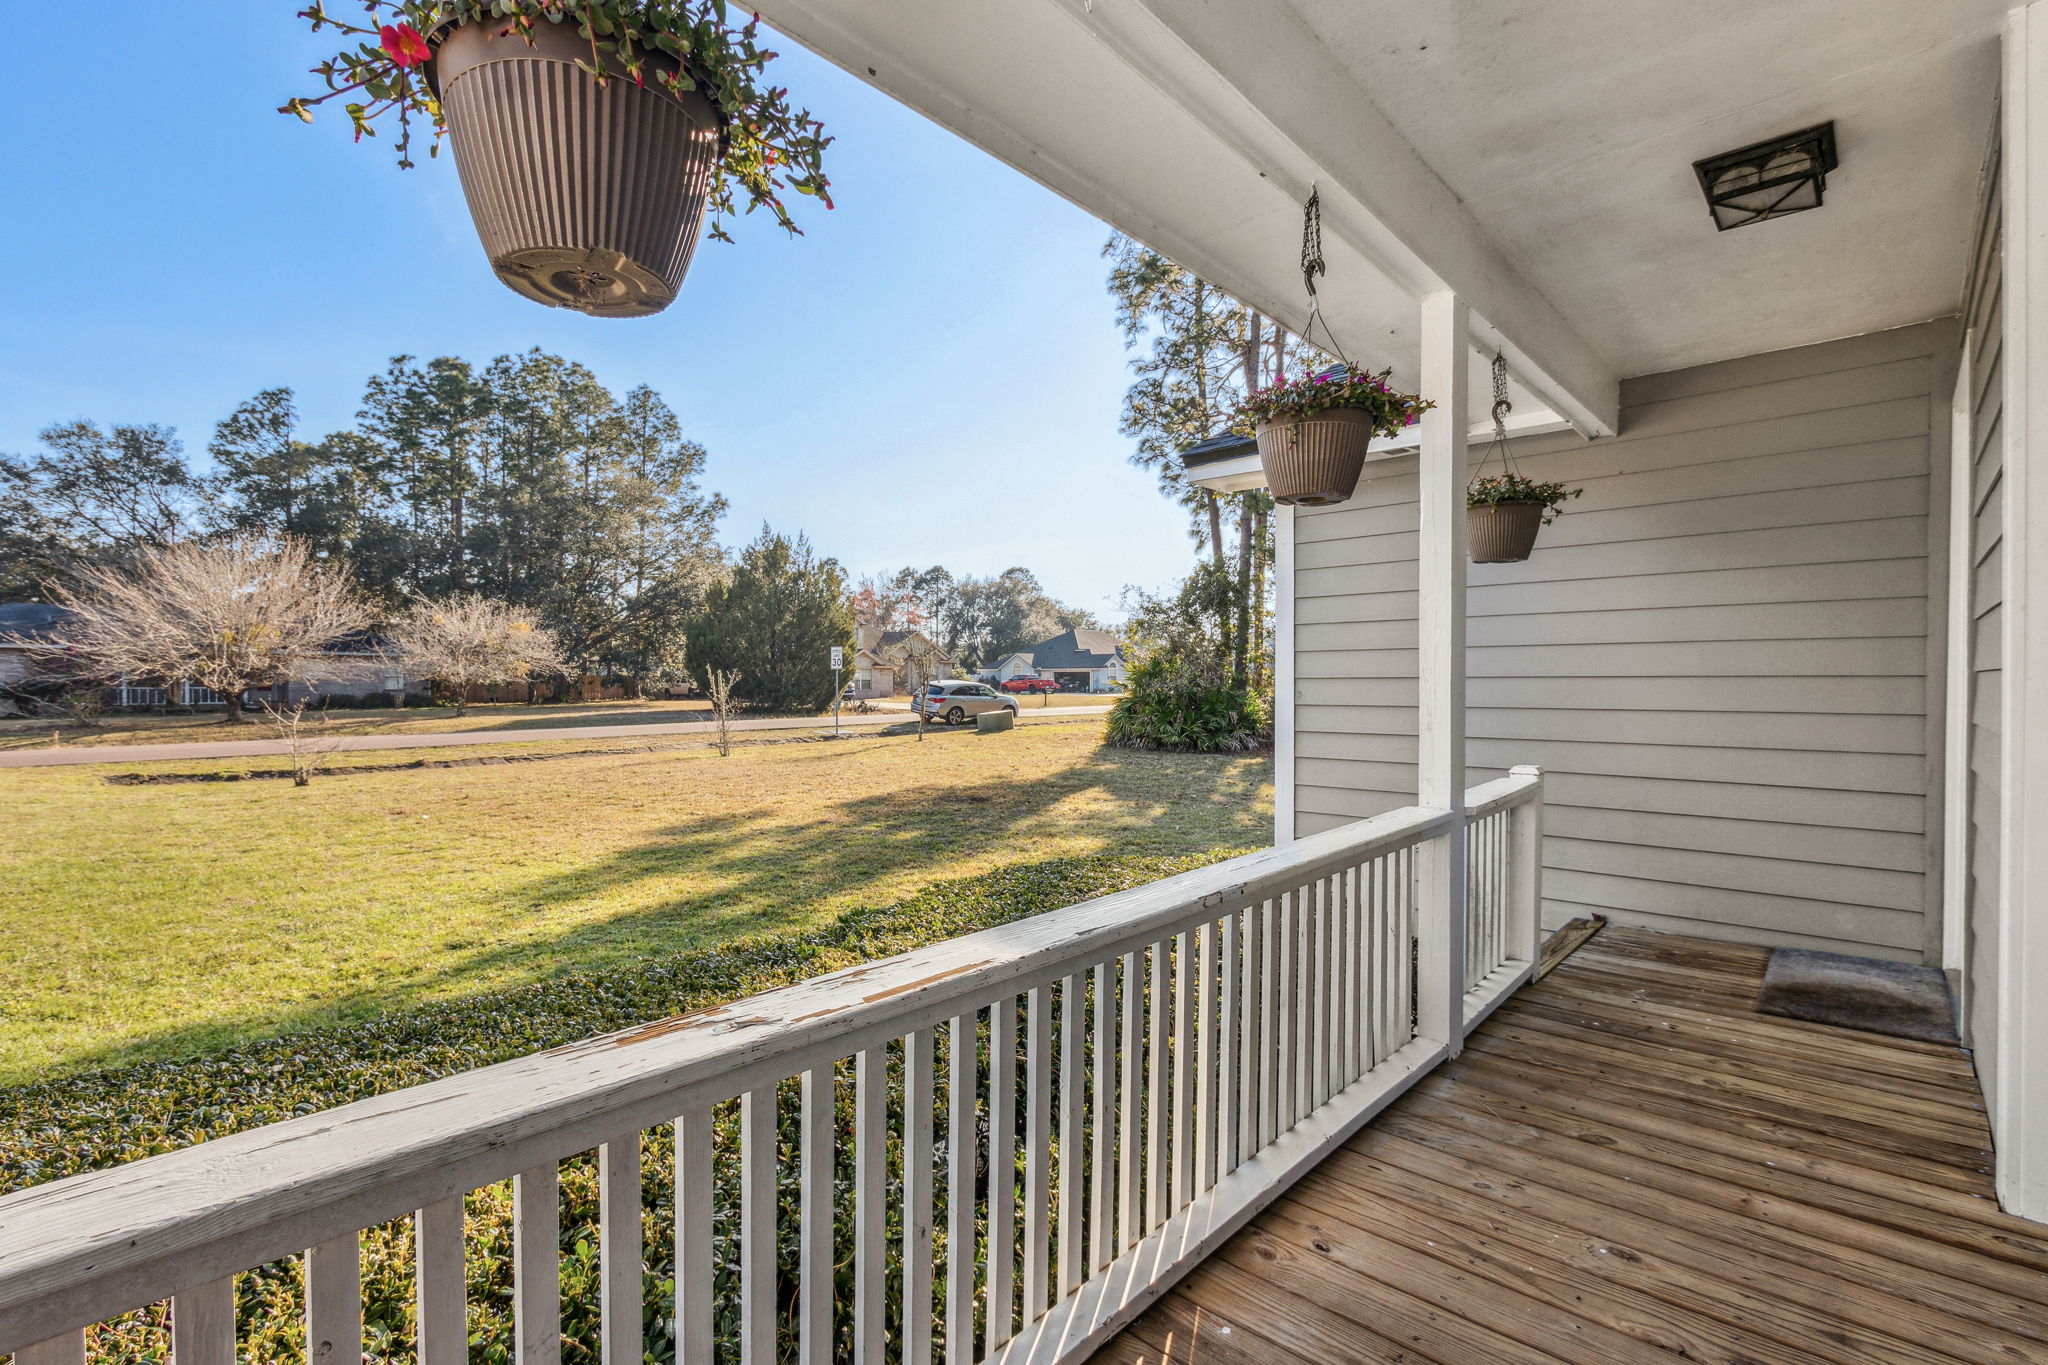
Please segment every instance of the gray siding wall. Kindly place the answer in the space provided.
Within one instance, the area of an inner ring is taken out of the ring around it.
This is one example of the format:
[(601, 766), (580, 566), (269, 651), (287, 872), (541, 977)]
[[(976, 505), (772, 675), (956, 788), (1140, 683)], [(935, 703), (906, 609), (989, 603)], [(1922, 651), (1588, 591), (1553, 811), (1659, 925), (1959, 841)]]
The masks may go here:
[[(1515, 452), (1526, 474), (1584, 485), (1585, 492), (1542, 536), (1528, 564), (1472, 567), (1468, 602), (1469, 776), (1474, 783), (1531, 761), (1549, 770), (1545, 923), (1597, 911), (1624, 923), (1719, 938), (1919, 960), (1929, 936), (1930, 817), (1937, 831), (1939, 763), (1930, 764), (1929, 714), (1939, 716), (1940, 667), (1930, 668), (1930, 559), (1931, 463), (1945, 448), (1956, 328), (1943, 322), (1626, 381), (1621, 435), (1589, 445), (1570, 435), (1522, 439)], [(1413, 801), (1415, 783), (1416, 489), (1412, 460), (1366, 482), (1347, 505), (1295, 514), (1296, 830), (1303, 835)]]
[(1995, 1075), (1997, 984), (1996, 960), (2001, 808), (2001, 685), (2003, 456), (2002, 401), (2003, 324), (2001, 202), (1998, 152), (1995, 148), (1989, 165), (1965, 316), (1973, 339), (1968, 388), (1972, 507), (1969, 561), (1971, 566), (1970, 819), (1969, 879), (1966, 906), (1966, 951), (1970, 1040), (1978, 1053), (1978, 1072), (1989, 1098)]

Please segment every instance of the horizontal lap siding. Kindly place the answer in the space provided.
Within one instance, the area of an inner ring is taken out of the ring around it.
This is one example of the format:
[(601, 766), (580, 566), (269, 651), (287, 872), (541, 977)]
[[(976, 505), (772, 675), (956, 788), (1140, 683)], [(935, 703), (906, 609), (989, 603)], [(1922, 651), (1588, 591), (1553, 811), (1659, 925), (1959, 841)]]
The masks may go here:
[(1971, 474), (1970, 710), (1969, 877), (1966, 899), (1966, 963), (1969, 976), (1970, 1040), (1978, 1051), (1978, 1073), (1991, 1103), (1996, 1076), (1995, 1058), (1998, 979), (1996, 963), (2002, 773), (2000, 747), (2002, 685), (2003, 455), (2002, 397), (2003, 393), (2003, 314), (1998, 154), (1994, 151), (1988, 172), (1966, 313), (1972, 339), (1968, 385)]
[[(1591, 444), (1553, 435), (1517, 443), (1529, 474), (1585, 486), (1524, 565), (1471, 566), (1468, 606), (1468, 754), (1475, 783), (1525, 761), (1547, 769), (1546, 921), (1597, 911), (1631, 924), (1730, 939), (1918, 959), (1926, 934), (1929, 434), (1937, 348), (1952, 344), (1953, 329), (1935, 324), (1626, 382), (1621, 436)], [(1296, 513), (1296, 829), (1305, 834), (1412, 802), (1415, 782), (1415, 475), (1397, 465), (1340, 508)]]

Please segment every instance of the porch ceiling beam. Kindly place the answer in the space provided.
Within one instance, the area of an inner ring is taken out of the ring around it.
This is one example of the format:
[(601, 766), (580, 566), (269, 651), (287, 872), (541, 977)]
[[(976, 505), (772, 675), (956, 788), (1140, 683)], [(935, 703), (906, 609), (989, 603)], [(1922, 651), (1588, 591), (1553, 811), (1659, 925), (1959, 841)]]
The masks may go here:
[[(1135, 54), (1168, 54), (1178, 44), (1202, 67), (1198, 80), (1223, 84), (1237, 99), (1208, 103), (1211, 121), (1253, 156), (1271, 160), (1261, 167), (1298, 203), (1306, 200), (1311, 181), (1323, 185), (1324, 238), (1339, 234), (1414, 299), (1454, 291), (1470, 311), (1470, 338), (1487, 351), (1502, 350), (1516, 374), (1584, 435), (1613, 435), (1619, 411), (1619, 375), (1512, 266), (1457, 197), (1374, 104), (1366, 92), (1283, 0), (1233, 0), (1226, 4), (1189, 4), (1184, 0), (1130, 0), (1126, 3), (1057, 0)], [(1283, 304), (1277, 315), (1294, 322), (1301, 309)], [(1150, 32), (1133, 20), (1139, 10), (1151, 19)]]
[(761, 0), (766, 22), (1299, 333), (1308, 323), (1298, 267), (1300, 208), (1312, 184), (1321, 187), (1328, 275), (1321, 287), (1324, 310), (1354, 361), (1392, 367), (1403, 385), (1419, 383), (1416, 301), (1430, 294), (1454, 290), (1473, 310), (1468, 341), (1482, 351), (1504, 350), (1517, 378), (1584, 435), (1612, 434), (1618, 415), (1618, 375), (1499, 251), (1464, 207), (1283, 0), (1190, 4), (1183, 0), (1007, 0), (999, 5), (955, 0)]

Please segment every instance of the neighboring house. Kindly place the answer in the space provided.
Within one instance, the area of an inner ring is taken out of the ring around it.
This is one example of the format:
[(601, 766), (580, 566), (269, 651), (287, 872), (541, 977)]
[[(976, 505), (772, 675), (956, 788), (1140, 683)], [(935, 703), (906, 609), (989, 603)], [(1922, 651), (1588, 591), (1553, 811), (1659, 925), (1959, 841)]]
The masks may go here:
[(49, 604), (28, 602), (0, 603), (0, 687), (12, 686), (31, 680), (38, 672), (34, 652), (54, 641), (70, 614), (65, 608)]
[(955, 677), (956, 662), (918, 629), (888, 630), (865, 626), (857, 628), (851, 683), (856, 697), (883, 697), (915, 691), (930, 677), (942, 680)]
[(0, 715), (20, 714), (21, 705), (6, 693), (35, 680), (40, 672), (35, 653), (53, 641), (71, 614), (63, 607), (43, 603), (18, 602), (0, 604)]
[(983, 675), (995, 683), (1019, 677), (1049, 678), (1066, 691), (1083, 692), (1111, 691), (1121, 687), (1126, 677), (1126, 664), (1121, 641), (1108, 632), (1090, 628), (1074, 628), (1025, 650), (1007, 654)]
[[(291, 683), (250, 689), (244, 693), (245, 704), (253, 706), (265, 700), (286, 706), (317, 695), (358, 697), (382, 692), (397, 695), (426, 689), (426, 680), (407, 676), (390, 660), (383, 636), (364, 630), (339, 639), (315, 661), (306, 678)], [(62, 607), (40, 603), (0, 603), (0, 689), (30, 681), (36, 673), (35, 652), (57, 641), (70, 614)], [(203, 708), (224, 705), (223, 699), (214, 691), (191, 683), (158, 679), (131, 679), (110, 687), (105, 704), (124, 709), (145, 709), (165, 706)]]
[(981, 671), (983, 679), (992, 682), (1001, 682), (1020, 677), (1038, 677), (1033, 654), (1027, 651), (1010, 653), (1003, 656), (992, 666)]

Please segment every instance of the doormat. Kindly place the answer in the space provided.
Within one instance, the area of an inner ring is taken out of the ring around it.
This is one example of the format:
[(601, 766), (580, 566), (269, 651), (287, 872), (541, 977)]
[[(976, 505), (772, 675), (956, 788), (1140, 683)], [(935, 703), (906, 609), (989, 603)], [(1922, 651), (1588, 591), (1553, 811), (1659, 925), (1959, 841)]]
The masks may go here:
[(1936, 968), (1801, 949), (1777, 949), (1771, 955), (1756, 1006), (1763, 1013), (1932, 1043), (1959, 1044), (1953, 1002), (1945, 975)]

